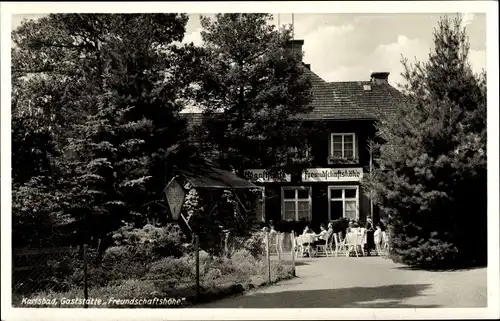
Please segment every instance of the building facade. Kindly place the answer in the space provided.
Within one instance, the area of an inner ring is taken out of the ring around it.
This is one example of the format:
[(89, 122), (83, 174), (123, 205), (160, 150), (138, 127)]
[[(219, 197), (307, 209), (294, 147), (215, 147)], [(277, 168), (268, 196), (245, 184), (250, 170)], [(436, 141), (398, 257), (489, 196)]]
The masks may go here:
[[(327, 82), (312, 71), (310, 65), (304, 64), (304, 68), (311, 78), (313, 98), (312, 111), (299, 118), (313, 126), (320, 122), (326, 129), (323, 134), (308, 140), (309, 149), (300, 152), (310, 153), (313, 160), (311, 167), (299, 172), (272, 174), (265, 168), (245, 168), (244, 177), (263, 188), (263, 196), (261, 210), (261, 219), (267, 221), (308, 221), (314, 226), (343, 217), (350, 219), (364, 220), (369, 214), (378, 220), (378, 213), (361, 184), (364, 177), (369, 173), (372, 162), (372, 154), (370, 150), (370, 141), (375, 135), (375, 122), (381, 114), (390, 113), (403, 98), (402, 94), (388, 83), (389, 72), (373, 72), (368, 81), (334, 82)], [(293, 47), (302, 50), (303, 40), (294, 40)]]

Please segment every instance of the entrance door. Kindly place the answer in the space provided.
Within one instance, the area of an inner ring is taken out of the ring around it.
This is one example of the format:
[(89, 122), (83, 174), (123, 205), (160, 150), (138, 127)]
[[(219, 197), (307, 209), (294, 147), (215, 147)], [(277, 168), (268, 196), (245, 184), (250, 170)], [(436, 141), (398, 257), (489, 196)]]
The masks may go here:
[(335, 220), (344, 217), (348, 219), (359, 219), (359, 190), (358, 186), (331, 186), (328, 188), (329, 192), (329, 214), (330, 220)]

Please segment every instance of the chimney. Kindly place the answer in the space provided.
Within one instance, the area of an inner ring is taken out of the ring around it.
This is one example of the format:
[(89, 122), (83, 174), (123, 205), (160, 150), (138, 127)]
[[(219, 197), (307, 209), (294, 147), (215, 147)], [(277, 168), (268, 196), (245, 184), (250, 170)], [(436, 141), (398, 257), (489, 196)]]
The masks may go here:
[(301, 54), (302, 56), (302, 47), (304, 43), (304, 40), (296, 40), (294, 39), (287, 42), (286, 47), (287, 49), (292, 50)]
[(371, 76), (371, 80), (373, 84), (374, 83), (378, 85), (383, 84), (388, 84), (388, 77), (390, 73), (388, 72), (372, 72)]

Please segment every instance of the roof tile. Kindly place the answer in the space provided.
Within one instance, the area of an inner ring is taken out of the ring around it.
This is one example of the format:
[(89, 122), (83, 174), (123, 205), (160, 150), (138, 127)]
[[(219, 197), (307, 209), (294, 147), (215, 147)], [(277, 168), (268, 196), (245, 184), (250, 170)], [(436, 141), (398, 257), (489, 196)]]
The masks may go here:
[[(327, 82), (309, 69), (304, 67), (305, 72), (309, 74), (312, 85), (312, 91), (313, 99), (311, 103), (313, 110), (305, 114), (296, 115), (294, 119), (311, 120), (345, 120), (364, 119), (373, 120), (377, 119), (379, 115), (389, 113), (394, 109), (395, 105), (401, 102), (404, 98), (403, 94), (398, 90), (387, 83), (383, 84), (378, 84), (368, 81)], [(183, 113), (189, 120), (190, 126), (201, 125), (203, 117), (202, 113)], [(370, 90), (364, 90), (364, 85), (370, 85)]]

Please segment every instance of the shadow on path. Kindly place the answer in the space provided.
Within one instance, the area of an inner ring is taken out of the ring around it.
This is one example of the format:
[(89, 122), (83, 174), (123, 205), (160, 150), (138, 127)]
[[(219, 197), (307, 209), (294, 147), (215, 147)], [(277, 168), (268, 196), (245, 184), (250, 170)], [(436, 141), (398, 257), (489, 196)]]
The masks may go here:
[[(436, 308), (440, 305), (416, 305), (400, 304), (401, 300), (418, 296), (422, 296), (421, 292), (429, 288), (432, 284), (415, 284), (413, 285), (393, 285), (373, 287), (358, 287), (335, 289), (309, 290), (299, 291), (287, 291), (272, 293), (266, 293), (256, 292), (252, 294), (225, 299), (206, 306), (208, 308)], [(381, 302), (378, 300), (385, 300), (388, 302)], [(205, 306), (199, 306), (201, 309)]]
[(400, 266), (396, 267), (393, 267), (393, 269), (400, 270), (415, 271), (436, 272), (462, 272), (467, 271), (478, 270), (486, 268), (486, 266), (462, 267), (464, 268), (443, 269), (430, 269), (412, 266)]

